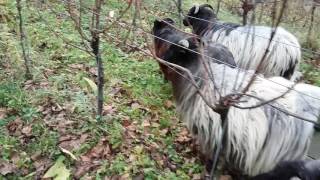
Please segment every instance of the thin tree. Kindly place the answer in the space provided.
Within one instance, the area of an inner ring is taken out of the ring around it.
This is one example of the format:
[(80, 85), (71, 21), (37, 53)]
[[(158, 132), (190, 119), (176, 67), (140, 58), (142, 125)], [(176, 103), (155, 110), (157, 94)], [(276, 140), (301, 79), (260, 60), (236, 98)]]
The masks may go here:
[(22, 50), (25, 66), (26, 70), (26, 74), (25, 75), (26, 79), (32, 79), (31, 66), (32, 62), (30, 56), (30, 55), (27, 51), (27, 36), (25, 32), (24, 24), (23, 20), (22, 11), (21, 0), (16, 0), (16, 6), (18, 13), (19, 26), (20, 36), (20, 43)]
[[(80, 0), (80, 7), (78, 11), (75, 1), (71, 0), (66, 1), (68, 13), (74, 24), (75, 28), (81, 37), (82, 43), (84, 47), (88, 53), (94, 56), (96, 63), (97, 70), (98, 74), (97, 79), (97, 115), (101, 118), (103, 111), (103, 105), (104, 97), (103, 93), (104, 85), (104, 71), (101, 54), (100, 47), (100, 37), (101, 31), (100, 27), (101, 19), (101, 12), (103, 0), (95, 0), (91, 13), (92, 13), (91, 21), (89, 23), (90, 29), (90, 33), (86, 33), (83, 29), (82, 20), (82, 12), (84, 2)], [(87, 34), (90, 34), (89, 38)]]

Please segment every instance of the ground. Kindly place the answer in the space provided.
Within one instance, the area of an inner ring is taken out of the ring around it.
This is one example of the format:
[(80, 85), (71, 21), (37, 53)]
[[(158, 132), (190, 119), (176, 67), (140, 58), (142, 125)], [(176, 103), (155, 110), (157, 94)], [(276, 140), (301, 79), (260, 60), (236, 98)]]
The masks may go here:
[[(144, 179), (199, 179), (204, 168), (191, 137), (184, 125), (178, 118), (176, 114), (170, 84), (164, 80), (159, 70), (158, 64), (151, 58), (104, 37), (101, 45), (103, 62), (105, 67), (104, 114), (102, 118), (95, 118), (95, 79), (97, 75), (94, 59), (86, 53), (65, 43), (64, 37), (81, 45), (80, 38), (68, 18), (61, 3), (53, 1), (42, 7), (35, 1), (28, 2), (25, 7), (24, 16), (30, 46), (29, 51), (33, 61), (33, 80), (25, 80), (23, 61), (19, 44), (18, 33), (15, 16), (16, 12), (14, 1), (8, 1), (3, 7), (0, 0), (0, 29), (0, 53), (0, 92), (0, 179), (38, 179), (44, 177), (93, 179), (126, 179), (131, 178)], [(320, 85), (319, 61), (308, 58), (303, 62), (302, 67), (306, 81)], [(158, 10), (169, 5), (159, 0), (153, 10), (154, 14), (141, 14), (145, 19), (141, 22), (142, 26), (150, 29), (150, 23), (157, 17), (169, 16)], [(106, 3), (105, 13), (113, 10), (117, 13), (127, 5), (124, 1), (111, 0)], [(229, 12), (226, 8), (222, 8), (220, 16), (222, 20), (237, 22), (241, 20), (238, 16)], [(127, 31), (114, 28), (109, 33), (119, 32), (121, 36), (125, 36)], [(189, 0), (184, 3), (184, 9), (188, 9), (194, 1)], [(137, 37), (136, 41), (144, 45), (142, 40)], [(129, 15), (123, 19), (128, 20)]]

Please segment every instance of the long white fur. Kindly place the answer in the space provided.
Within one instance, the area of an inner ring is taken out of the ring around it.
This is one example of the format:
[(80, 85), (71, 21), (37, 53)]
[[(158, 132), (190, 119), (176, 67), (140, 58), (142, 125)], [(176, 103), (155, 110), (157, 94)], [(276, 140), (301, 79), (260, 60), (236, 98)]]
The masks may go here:
[[(226, 158), (228, 162), (248, 175), (252, 176), (272, 170), (278, 163), (284, 160), (296, 160), (303, 159), (307, 153), (313, 132), (313, 125), (309, 123), (285, 114), (267, 105), (256, 108), (244, 110), (233, 107), (230, 108), (228, 115), (228, 130), (225, 145)], [(200, 96), (196, 94), (196, 89), (187, 81), (182, 80), (177, 84), (173, 84), (173, 88), (177, 87), (181, 91), (176, 99), (177, 106), (177, 110), (181, 117), (186, 123), (191, 132), (197, 137), (201, 145), (201, 149), (211, 157), (214, 150), (221, 136), (221, 121), (220, 116), (209, 108), (205, 103)], [(215, 83), (218, 87), (214, 87), (214, 83), (210, 81), (203, 82), (199, 79), (198, 84), (206, 97), (212, 102), (218, 102), (217, 95), (212, 91), (219, 89), (223, 95), (233, 93), (235, 89), (237, 92), (244, 88), (250, 78), (245, 72), (241, 72), (221, 64), (216, 64), (209, 61), (209, 66), (212, 70)], [(283, 97), (273, 102), (273, 105), (304, 117), (316, 121), (320, 113), (320, 102), (308, 96), (304, 96), (294, 91), (291, 91)], [(269, 100), (279, 96), (288, 90), (287, 88), (263, 79), (257, 79), (250, 88), (248, 93), (256, 96), (265, 100)], [(320, 98), (320, 88), (311, 85), (303, 84), (296, 84), (294, 89), (312, 96)], [(251, 106), (260, 103), (257, 99), (245, 97), (241, 99), (247, 102), (241, 102), (239, 106)], [(280, 77), (272, 77), (272, 81), (282, 84), (289, 87), (293, 85), (292, 82)], [(193, 75), (205, 78), (204, 70), (202, 66)], [(236, 79), (241, 79), (245, 80), (236, 82)], [(238, 88), (234, 89), (235, 83)]]
[[(239, 67), (247, 69), (255, 69), (261, 61), (269, 42), (271, 36), (272, 28), (264, 26), (241, 26), (230, 31), (232, 32), (226, 33), (231, 29), (222, 28), (215, 32), (208, 30), (203, 36), (211, 39), (215, 42), (220, 43), (226, 46), (232, 53), (238, 66)], [(284, 29), (278, 26), (276, 33), (270, 46), (270, 51), (267, 55), (262, 65), (261, 71), (266, 77), (277, 76), (281, 75), (284, 71), (288, 69), (290, 63), (295, 64), (296, 62), (298, 68), (301, 58), (301, 54), (300, 45), (296, 37)], [(297, 71), (297, 68), (294, 70)]]

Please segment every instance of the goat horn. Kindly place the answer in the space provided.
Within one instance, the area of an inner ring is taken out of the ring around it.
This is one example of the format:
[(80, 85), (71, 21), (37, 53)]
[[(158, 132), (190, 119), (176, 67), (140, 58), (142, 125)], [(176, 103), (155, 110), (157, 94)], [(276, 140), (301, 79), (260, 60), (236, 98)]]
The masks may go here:
[(177, 43), (187, 48), (189, 48), (189, 41), (185, 39), (181, 40)]
[(198, 13), (200, 9), (199, 5), (194, 5), (195, 9), (194, 14), (197, 14)]

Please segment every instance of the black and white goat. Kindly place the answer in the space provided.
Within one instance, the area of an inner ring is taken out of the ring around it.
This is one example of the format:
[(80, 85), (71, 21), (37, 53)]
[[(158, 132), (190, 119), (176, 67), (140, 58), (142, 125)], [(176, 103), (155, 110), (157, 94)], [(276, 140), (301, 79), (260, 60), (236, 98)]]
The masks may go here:
[[(226, 138), (223, 142), (225, 149), (225, 158), (229, 166), (233, 169), (237, 169), (242, 173), (251, 176), (270, 171), (280, 162), (284, 160), (302, 160), (307, 153), (313, 132), (313, 125), (309, 123), (283, 113), (268, 105), (265, 105), (260, 107), (251, 109), (240, 109), (233, 107), (230, 108), (228, 114), (228, 128)], [(199, 52), (199, 47), (197, 39), (189, 36), (177, 31), (162, 21), (155, 21), (153, 29), (155, 48), (158, 57), (164, 60), (181, 66), (188, 69), (194, 77), (201, 77), (195, 79), (198, 86), (205, 97), (210, 103), (214, 104), (220, 100), (213, 91), (218, 89), (223, 96), (234, 92), (234, 87), (239, 92), (247, 85), (250, 78), (246, 73), (222, 64), (215, 63), (215, 61), (204, 58), (200, 55), (185, 49), (180, 46)], [(178, 70), (174, 71), (169, 69), (163, 69), (166, 77), (172, 83), (174, 95), (178, 112), (182, 120), (184, 120), (192, 134), (196, 136), (200, 143), (202, 152), (206, 154), (210, 158), (222, 135), (221, 120), (220, 115), (212, 110), (198, 94), (196, 89), (188, 80), (181, 76), (187, 74)], [(296, 84), (293, 89), (309, 95), (304, 97), (295, 91), (291, 91), (281, 98), (274, 101), (273, 105), (312, 120), (316, 121), (320, 112), (320, 102), (316, 99), (309, 97), (312, 96), (320, 98), (320, 88), (305, 84)], [(280, 77), (272, 77), (272, 82), (265, 79), (255, 80), (249, 89), (247, 93), (267, 101), (279, 96), (287, 91), (288, 89), (273, 82), (282, 84), (288, 87), (293, 86), (293, 82)], [(242, 97), (239, 102), (238, 106), (251, 106), (261, 103), (256, 98)], [(204, 81), (208, 76), (206, 69), (203, 64), (204, 60), (208, 65), (208, 68), (212, 71), (212, 75), (215, 82), (209, 81)], [(224, 59), (226, 50), (216, 53)], [(166, 42), (166, 40), (179, 45), (179, 46)], [(238, 79), (244, 79), (244, 81), (238, 81)]]
[[(219, 22), (212, 7), (207, 4), (199, 6), (193, 6), (189, 11), (187, 15), (184, 19), (184, 25), (191, 25), (194, 33), (205, 38), (224, 45), (231, 51), (235, 58), (238, 67), (245, 69), (255, 69), (261, 61), (266, 50), (267, 49), (272, 32), (272, 28), (264, 26), (242, 26), (238, 24)], [(294, 80), (300, 76), (299, 71), (294, 75), (300, 63), (301, 55), (300, 45), (296, 37), (279, 26), (269, 48), (270, 49), (261, 67), (259, 72), (263, 74), (267, 77), (276, 76), (281, 76), (285, 78)]]
[(306, 161), (290, 161), (282, 162), (278, 165), (271, 171), (267, 173), (261, 174), (250, 179), (251, 180), (319, 180), (320, 178), (320, 160), (314, 160), (308, 161), (304, 160)]

